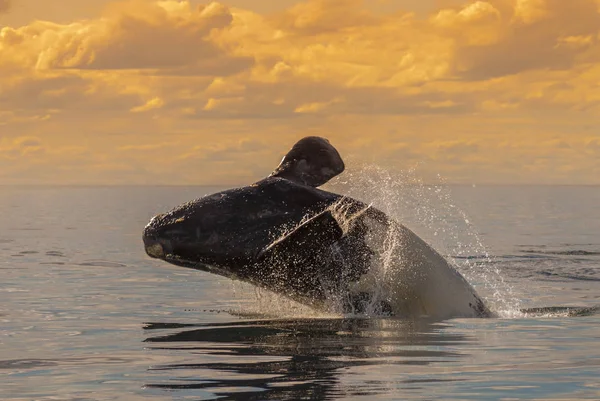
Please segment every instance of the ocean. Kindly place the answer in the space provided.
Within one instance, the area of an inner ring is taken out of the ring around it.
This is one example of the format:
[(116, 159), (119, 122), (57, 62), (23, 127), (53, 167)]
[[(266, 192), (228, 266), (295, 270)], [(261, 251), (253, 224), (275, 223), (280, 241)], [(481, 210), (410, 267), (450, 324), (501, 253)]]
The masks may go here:
[(181, 203), (224, 188), (211, 187), (0, 187), (0, 400), (189, 400), (412, 399), (496, 400), (501, 399), (600, 399), (600, 221), (600, 186), (480, 186), (428, 185), (400, 180), (401, 184), (389, 178), (374, 183), (370, 177), (358, 185), (339, 180), (328, 187), (373, 203), (401, 221), (450, 259), (498, 314), (497, 318), (410, 321), (385, 317), (321, 315), (257, 289), (202, 272), (177, 267), (146, 256), (140, 236), (150, 218)]

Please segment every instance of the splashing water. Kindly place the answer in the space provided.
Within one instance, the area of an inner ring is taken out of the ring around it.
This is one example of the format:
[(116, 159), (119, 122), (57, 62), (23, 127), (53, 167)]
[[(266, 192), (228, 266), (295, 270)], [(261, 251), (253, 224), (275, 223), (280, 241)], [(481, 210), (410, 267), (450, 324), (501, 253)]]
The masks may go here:
[[(380, 305), (384, 302), (399, 289), (394, 286), (393, 274), (397, 266), (394, 262), (395, 251), (400, 245), (400, 239), (396, 230), (391, 225), (387, 227), (370, 227), (371, 233), (365, 237), (370, 249), (376, 252), (371, 259), (367, 280), (361, 279), (362, 283), (368, 287), (372, 297), (365, 305), (364, 315), (371, 316), (381, 315)], [(360, 210), (353, 210), (351, 203), (342, 198), (341, 200), (329, 207), (329, 209), (344, 233), (348, 233), (353, 227), (355, 223), (372, 205), (370, 204)], [(344, 297), (349, 297), (349, 294), (332, 294), (331, 299), (337, 299), (336, 308), (340, 309)], [(352, 315), (356, 315), (354, 310)]]
[[(505, 282), (500, 272), (469, 219), (466, 213), (453, 203), (450, 190), (439, 176), (437, 184), (425, 184), (414, 169), (394, 173), (375, 165), (363, 165), (331, 181), (328, 185), (328, 189), (358, 199), (383, 211), (389, 216), (417, 233), (445, 255), (469, 282), (479, 289), (488, 306), (501, 317), (512, 318), (526, 316), (520, 309), (520, 303), (509, 284)], [(387, 271), (395, 265), (393, 260), (394, 248), (401, 245), (393, 230), (389, 230), (383, 240), (380, 259), (381, 269), (378, 285), (394, 283), (385, 283)]]
[[(527, 317), (531, 315), (520, 310), (520, 302), (514, 294), (511, 286), (505, 282), (500, 272), (469, 219), (467, 214), (452, 202), (451, 191), (439, 176), (437, 184), (425, 184), (415, 169), (393, 172), (375, 165), (361, 165), (330, 181), (325, 189), (357, 199), (367, 204), (367, 208), (353, 211), (343, 199), (329, 208), (344, 232), (348, 232), (356, 218), (361, 216), (370, 206), (376, 207), (398, 222), (410, 228), (445, 256), (464, 277), (478, 290), (488, 306), (499, 316), (505, 318)], [(341, 296), (333, 291), (328, 298), (327, 312), (318, 311), (277, 294), (238, 281), (233, 287), (238, 299), (251, 300), (239, 305), (238, 309), (229, 312), (241, 316), (280, 317), (340, 317), (345, 294)], [(385, 294), (406, 290), (399, 283), (393, 282), (394, 269), (398, 269), (396, 248), (403, 246), (397, 231), (390, 227), (384, 232), (377, 232), (381, 237), (373, 241), (377, 251), (371, 267), (369, 286), (376, 290), (364, 314), (368, 316), (377, 315), (377, 303), (385, 298)], [(289, 227), (272, 240), (275, 240), (297, 227)]]
[(335, 312), (336, 308), (330, 308), (331, 312), (315, 309), (297, 302), (286, 297), (248, 283), (237, 281), (231, 281), (235, 295), (240, 303), (234, 308), (227, 311), (228, 313), (245, 318), (319, 318), (339, 318), (344, 315)]

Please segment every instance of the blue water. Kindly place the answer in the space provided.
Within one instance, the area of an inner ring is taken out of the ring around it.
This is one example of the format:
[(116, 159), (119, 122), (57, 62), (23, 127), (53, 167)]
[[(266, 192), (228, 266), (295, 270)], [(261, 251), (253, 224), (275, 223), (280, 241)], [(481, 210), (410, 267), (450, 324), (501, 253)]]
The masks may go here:
[[(373, 202), (402, 221), (451, 259), (489, 302), (502, 311), (500, 319), (459, 319), (437, 322), (313, 315), (296, 305), (215, 276), (170, 265), (144, 255), (140, 232), (151, 216), (218, 188), (194, 187), (91, 187), (87, 188), (0, 187), (0, 400), (58, 400), (219, 399), (245, 400), (348, 399), (600, 399), (600, 316), (593, 307), (600, 304), (600, 187), (468, 186), (433, 187), (408, 185), (385, 196), (363, 188), (350, 188), (348, 192)], [(331, 188), (344, 189), (343, 181)]]

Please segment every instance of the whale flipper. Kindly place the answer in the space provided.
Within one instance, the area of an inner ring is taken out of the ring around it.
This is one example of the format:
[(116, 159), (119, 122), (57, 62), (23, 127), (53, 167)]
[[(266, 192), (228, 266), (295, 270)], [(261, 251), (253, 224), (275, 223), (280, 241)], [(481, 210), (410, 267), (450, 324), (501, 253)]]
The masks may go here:
[(276, 240), (268, 246), (261, 250), (257, 257), (257, 261), (260, 262), (271, 259), (276, 257), (280, 258), (285, 256), (287, 263), (292, 263), (297, 264), (309, 259), (321, 249), (329, 247), (342, 238), (343, 232), (337, 221), (328, 209), (311, 218), (287, 234)]
[(336, 149), (325, 138), (310, 136), (312, 137), (306, 137), (297, 142), (292, 148), (284, 157), (279, 165), (269, 177), (280, 177), (304, 185), (314, 187), (318, 187), (324, 184), (334, 177), (343, 172), (345, 168), (344, 162)]

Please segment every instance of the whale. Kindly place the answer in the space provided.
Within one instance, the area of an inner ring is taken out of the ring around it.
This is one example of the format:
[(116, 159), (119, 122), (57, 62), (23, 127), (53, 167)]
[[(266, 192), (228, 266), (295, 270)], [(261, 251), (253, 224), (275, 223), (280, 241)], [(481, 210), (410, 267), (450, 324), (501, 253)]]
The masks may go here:
[(144, 249), (148, 256), (179, 266), (198, 270), (252, 284), (321, 311), (351, 314), (387, 315), (402, 318), (430, 318), (437, 319), (489, 317), (494, 315), (471, 284), (438, 252), (408, 228), (371, 205), (356, 199), (319, 188), (346, 169), (338, 150), (326, 138), (310, 136), (296, 142), (270, 175), (250, 185), (207, 195), (183, 204), (165, 213), (154, 216), (143, 230)]

